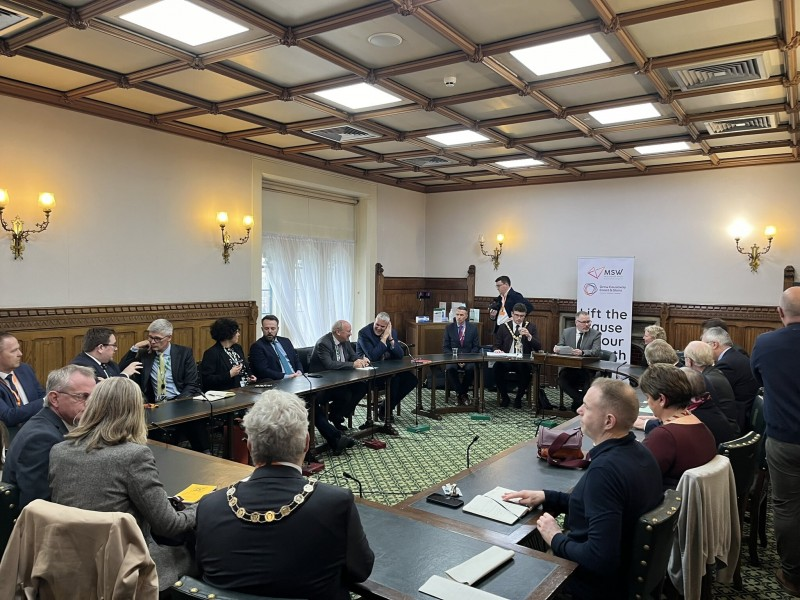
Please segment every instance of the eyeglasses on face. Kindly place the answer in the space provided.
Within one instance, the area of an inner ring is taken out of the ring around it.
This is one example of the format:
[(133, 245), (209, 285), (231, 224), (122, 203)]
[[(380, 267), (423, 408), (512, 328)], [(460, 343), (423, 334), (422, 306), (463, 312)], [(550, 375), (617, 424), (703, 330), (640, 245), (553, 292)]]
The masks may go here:
[(90, 395), (91, 394), (86, 392), (80, 393), (76, 393), (60, 390), (56, 393), (67, 395), (78, 400), (82, 402), (86, 402)]
[(148, 335), (148, 339), (150, 342), (159, 343), (170, 337), (169, 335), (161, 337), (157, 336)]
[(591, 320), (578, 320), (577, 323), (582, 324), (590, 324), (591, 322)]

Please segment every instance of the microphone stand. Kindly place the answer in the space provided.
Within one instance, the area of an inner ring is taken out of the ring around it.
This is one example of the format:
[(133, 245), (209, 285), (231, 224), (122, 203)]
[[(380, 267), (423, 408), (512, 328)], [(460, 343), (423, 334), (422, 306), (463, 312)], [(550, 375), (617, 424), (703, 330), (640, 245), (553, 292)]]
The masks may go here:
[(469, 469), (470, 467), (470, 453), (471, 447), (479, 440), (479, 436), (480, 435), (476, 434), (468, 445), (466, 452), (466, 468)]

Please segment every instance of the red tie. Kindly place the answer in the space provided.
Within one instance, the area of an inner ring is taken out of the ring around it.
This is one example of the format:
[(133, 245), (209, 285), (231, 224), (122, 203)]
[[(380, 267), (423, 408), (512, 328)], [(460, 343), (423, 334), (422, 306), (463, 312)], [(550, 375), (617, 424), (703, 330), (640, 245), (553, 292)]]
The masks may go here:
[(460, 325), (459, 328), (459, 337), (460, 345), (463, 346), (464, 340), (464, 325)]

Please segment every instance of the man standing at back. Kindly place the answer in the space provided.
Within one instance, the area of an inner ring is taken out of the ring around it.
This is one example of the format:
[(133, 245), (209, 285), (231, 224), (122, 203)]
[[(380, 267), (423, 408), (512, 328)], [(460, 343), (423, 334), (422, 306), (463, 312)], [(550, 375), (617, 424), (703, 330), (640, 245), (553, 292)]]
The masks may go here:
[(783, 292), (778, 307), (778, 312), (784, 327), (775, 331), (762, 334), (757, 339), (751, 355), (751, 365), (756, 381), (764, 387), (764, 415), (766, 423), (766, 450), (771, 482), (774, 517), (774, 528), (781, 567), (776, 572), (777, 580), (784, 589), (795, 597), (800, 597), (800, 508), (800, 351), (800, 287), (790, 287)]
[(44, 401), (44, 406), (20, 431), (13, 441), (8, 451), (3, 472), (3, 481), (18, 486), (20, 494), (20, 510), (35, 499), (49, 500), (51, 495), (48, 480), (50, 450), (56, 444), (65, 440), (63, 436), (77, 424), (85, 408), (85, 403), (95, 386), (95, 375), (92, 369), (76, 365), (68, 365), (50, 373), (47, 380), (47, 391)]
[(302, 366), (298, 355), (289, 339), (278, 335), (279, 321), (275, 315), (266, 315), (261, 319), (263, 336), (250, 346), (249, 362), (253, 373), (258, 379), (280, 380), (286, 377), (290, 378), (302, 375)]
[(122, 371), (113, 358), (118, 348), (116, 337), (114, 330), (106, 327), (89, 328), (84, 336), (82, 352), (74, 358), (70, 363), (91, 368), (95, 371), (97, 380), (120, 376), (130, 377), (139, 373), (141, 366), (141, 362), (133, 361)]
[[(662, 500), (662, 479), (659, 467), (651, 452), (638, 442), (630, 430), (639, 412), (639, 404), (634, 391), (625, 381), (601, 378), (593, 382), (578, 411), (582, 418), (581, 429), (595, 444), (588, 454), (591, 460), (586, 471), (570, 493), (550, 490), (508, 492), (503, 500), (518, 498), (522, 504), (532, 507), (543, 505), (544, 514), (539, 517), (536, 527), (541, 537), (552, 549), (553, 555), (577, 562), (579, 566), (565, 585), (574, 598), (611, 599), (625, 598), (627, 590), (626, 568), (630, 561), (636, 522), (640, 516), (656, 507)], [(566, 531), (562, 531), (554, 517), (566, 512)]]
[(22, 352), (18, 341), (11, 333), (0, 331), (0, 381), (0, 419), (10, 428), (23, 424), (42, 408), (45, 391), (39, 383), (33, 370), (28, 364), (22, 362)]
[(496, 333), (499, 327), (507, 321), (511, 320), (512, 310), (516, 304), (521, 303), (525, 305), (526, 314), (533, 312), (533, 306), (522, 294), (511, 288), (511, 281), (508, 276), (502, 275), (495, 280), (495, 284), (499, 294), (492, 302), (489, 307), (489, 319), (495, 321), (494, 333)]
[[(480, 353), (480, 345), (477, 327), (468, 321), (468, 308), (460, 305), (455, 312), (455, 322), (448, 324), (445, 329), (442, 352), (449, 355), (453, 348), (457, 348), (459, 353)], [(446, 376), (450, 385), (456, 392), (458, 396), (458, 405), (470, 404), (468, 391), (474, 380), (475, 365), (471, 363), (449, 364), (446, 369)], [(459, 370), (463, 370), (463, 380), (459, 380)]]

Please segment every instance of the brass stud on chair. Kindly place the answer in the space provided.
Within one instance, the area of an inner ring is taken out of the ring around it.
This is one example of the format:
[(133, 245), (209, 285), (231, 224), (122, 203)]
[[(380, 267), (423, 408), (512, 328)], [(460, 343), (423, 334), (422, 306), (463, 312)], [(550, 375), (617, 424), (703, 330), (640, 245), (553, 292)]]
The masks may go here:
[(183, 582), (179, 580), (180, 581), (176, 581), (173, 585), (175, 587), (182, 587), (183, 583)]
[(192, 588), (190, 588), (190, 592), (192, 593), (196, 593), (200, 590), (198, 588), (194, 587)]
[(215, 599), (216, 598), (216, 594), (212, 593), (208, 595), (208, 599), (211, 600)]

